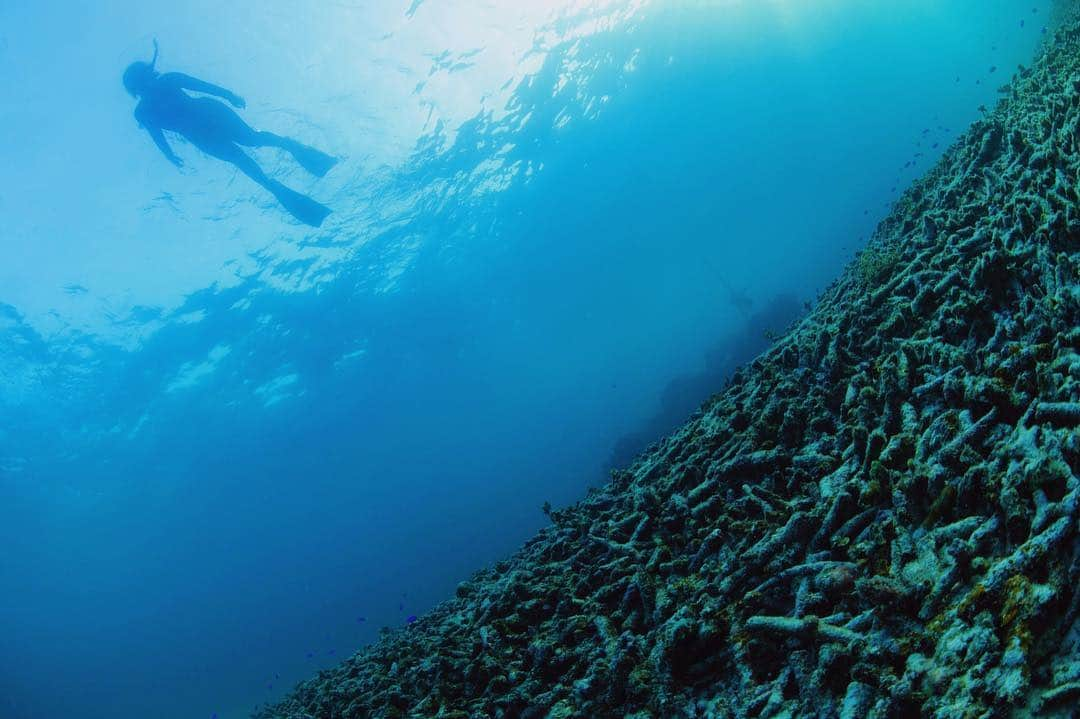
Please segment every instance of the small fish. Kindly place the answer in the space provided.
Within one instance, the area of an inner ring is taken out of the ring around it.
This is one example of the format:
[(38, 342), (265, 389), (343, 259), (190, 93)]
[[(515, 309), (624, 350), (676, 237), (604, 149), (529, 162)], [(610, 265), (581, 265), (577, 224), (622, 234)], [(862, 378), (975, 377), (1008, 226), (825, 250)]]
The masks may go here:
[(399, 602), (399, 607), (398, 605), (399, 611), (403, 611), (404, 607), (402, 602)]
[(332, 649), (327, 652), (328, 655), (332, 656), (336, 654), (336, 650)]
[(939, 143), (935, 143), (932, 145), (932, 149), (936, 149), (939, 147)]
[(406, 624), (411, 624), (417, 621), (417, 616), (415, 615), (409, 615), (406, 620)]
[(362, 616), (358, 616), (356, 619), (357, 624), (358, 623), (362, 623), (366, 622), (366, 617)]
[(267, 684), (267, 690), (271, 690), (273, 689), (273, 685), (271, 684)]
[(1025, 27), (1025, 20), (1021, 19), (1023, 20), (1020, 20), (1020, 27), (1023, 28)]
[(996, 65), (992, 65), (989, 69), (989, 73), (995, 73), (997, 69), (997, 67)]
[(307, 652), (306, 654), (306, 658), (310, 660), (311, 659), (313, 658), (314, 654), (311, 652)]

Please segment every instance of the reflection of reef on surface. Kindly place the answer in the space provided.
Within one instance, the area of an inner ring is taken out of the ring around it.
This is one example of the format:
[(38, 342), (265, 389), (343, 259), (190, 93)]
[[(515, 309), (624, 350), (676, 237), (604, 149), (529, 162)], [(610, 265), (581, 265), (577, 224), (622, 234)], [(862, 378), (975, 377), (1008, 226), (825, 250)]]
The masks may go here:
[(905, 193), (870, 242), (873, 263), (857, 263), (825, 292), (816, 308), (681, 428), (576, 506), (550, 513), (554, 522), (511, 558), (459, 585), (456, 598), (300, 686), (281, 703), (256, 714), (263, 719), (314, 717), (579, 717), (896, 716), (1074, 716), (1080, 695), (1080, 232), (1080, 23), (1064, 27), (1034, 67), (1017, 76), (998, 108), (976, 123), (929, 174)]

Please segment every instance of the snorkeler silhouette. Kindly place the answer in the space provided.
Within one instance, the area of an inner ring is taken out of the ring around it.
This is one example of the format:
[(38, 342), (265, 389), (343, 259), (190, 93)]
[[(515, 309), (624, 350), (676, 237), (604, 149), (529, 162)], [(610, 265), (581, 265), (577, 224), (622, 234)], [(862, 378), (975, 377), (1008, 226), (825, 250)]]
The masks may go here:
[(276, 147), (288, 151), (303, 168), (312, 174), (321, 177), (337, 162), (336, 158), (289, 138), (265, 131), (256, 131), (223, 102), (207, 97), (191, 97), (185, 90), (223, 98), (237, 108), (245, 107), (244, 99), (229, 90), (181, 73), (158, 73), (155, 68), (159, 46), (155, 39), (153, 59), (149, 62), (133, 62), (123, 73), (123, 85), (133, 97), (140, 98), (134, 114), (141, 127), (146, 129), (157, 146), (171, 163), (180, 168), (183, 164), (168, 143), (163, 131), (177, 132), (206, 154), (231, 163), (274, 196), (286, 210), (302, 223), (318, 228), (330, 212), (329, 208), (267, 176), (256, 162), (240, 147)]

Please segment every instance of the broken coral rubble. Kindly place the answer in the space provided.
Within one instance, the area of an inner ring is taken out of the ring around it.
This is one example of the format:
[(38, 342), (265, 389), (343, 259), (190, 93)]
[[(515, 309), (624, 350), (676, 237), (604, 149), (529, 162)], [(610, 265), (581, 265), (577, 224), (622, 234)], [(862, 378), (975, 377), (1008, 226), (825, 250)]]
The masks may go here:
[(543, 717), (940, 716), (996, 716), (1011, 708), (1029, 716), (1074, 716), (1080, 693), (1080, 24), (1064, 26), (1033, 67), (1018, 74), (999, 106), (975, 124), (930, 173), (906, 192), (866, 249), (811, 313), (676, 432), (574, 507), (551, 513), (554, 521), (516, 555), (460, 585), (455, 599), (296, 688), (282, 703), (257, 712), (261, 719), (372, 717)]

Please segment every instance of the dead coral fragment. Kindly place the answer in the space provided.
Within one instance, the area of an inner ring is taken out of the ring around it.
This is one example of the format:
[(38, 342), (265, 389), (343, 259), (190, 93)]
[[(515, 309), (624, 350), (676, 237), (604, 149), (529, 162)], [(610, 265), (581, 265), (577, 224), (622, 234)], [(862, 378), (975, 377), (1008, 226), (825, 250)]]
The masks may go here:
[(820, 618), (811, 616), (799, 618), (767, 616), (755, 616), (749, 618), (745, 624), (748, 631), (761, 632), (804, 639), (818, 639), (845, 644), (860, 644), (866, 641), (865, 636), (857, 632), (823, 622)]

